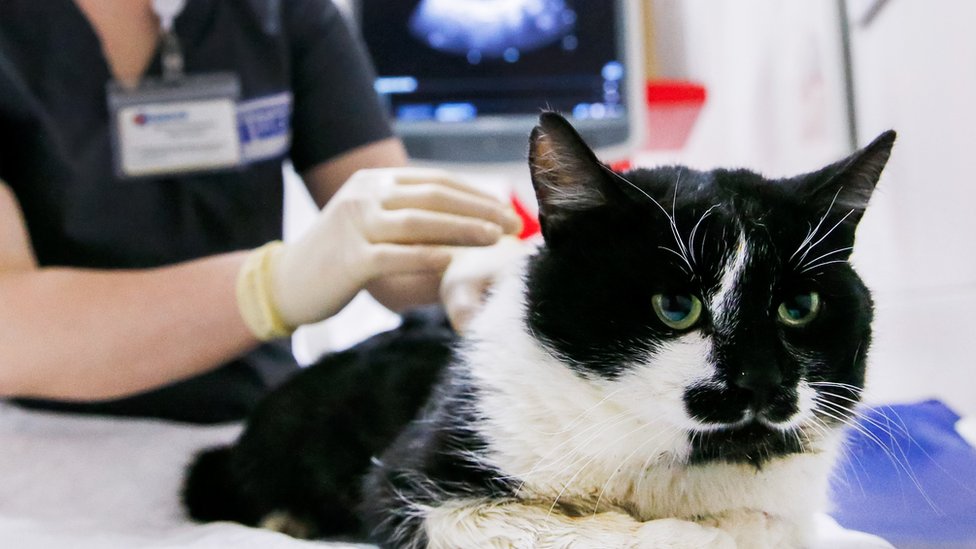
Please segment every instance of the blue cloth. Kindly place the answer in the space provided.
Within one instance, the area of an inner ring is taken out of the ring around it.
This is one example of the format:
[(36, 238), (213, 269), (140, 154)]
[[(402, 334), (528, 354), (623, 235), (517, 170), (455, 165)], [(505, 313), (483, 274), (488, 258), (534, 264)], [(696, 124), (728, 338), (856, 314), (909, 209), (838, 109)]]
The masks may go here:
[(835, 475), (832, 488), (835, 510), (831, 514), (842, 526), (879, 535), (899, 548), (976, 548), (976, 451), (954, 430), (959, 416), (939, 401), (931, 400), (914, 404), (886, 406), (866, 409), (856, 428), (851, 430), (847, 451)]

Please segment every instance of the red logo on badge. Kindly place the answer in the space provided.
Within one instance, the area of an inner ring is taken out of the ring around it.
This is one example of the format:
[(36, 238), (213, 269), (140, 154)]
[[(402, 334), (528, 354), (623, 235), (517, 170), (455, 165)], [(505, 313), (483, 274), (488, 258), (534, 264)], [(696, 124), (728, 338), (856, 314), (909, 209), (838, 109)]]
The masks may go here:
[(136, 125), (142, 126), (146, 124), (148, 120), (148, 117), (144, 114), (141, 113), (134, 116), (133, 120)]

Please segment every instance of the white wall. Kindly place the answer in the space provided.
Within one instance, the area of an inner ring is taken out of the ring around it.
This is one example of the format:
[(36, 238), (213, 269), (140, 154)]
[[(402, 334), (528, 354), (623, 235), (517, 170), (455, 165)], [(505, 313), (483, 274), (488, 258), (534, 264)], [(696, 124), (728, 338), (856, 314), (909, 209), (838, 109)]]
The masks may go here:
[(976, 333), (971, 316), (976, 309), (976, 173), (973, 129), (976, 125), (976, 44), (971, 25), (976, 19), (976, 3), (950, 0), (919, 1), (905, 0), (891, 1), (868, 28), (857, 24), (869, 2), (856, 0), (850, 2), (859, 127), (865, 141), (888, 127), (897, 129), (899, 136), (885, 181), (862, 227), (858, 263), (865, 278), (877, 289), (879, 335), (876, 351), (874, 387), (878, 394), (907, 399), (936, 393), (960, 411), (976, 415)]
[(688, 145), (677, 158), (701, 168), (743, 166), (772, 176), (792, 174), (819, 167), (848, 153), (839, 35), (835, 5), (833, 1), (799, 2), (788, 0), (657, 0), (653, 2), (658, 59), (663, 77), (682, 78), (706, 84), (708, 99)]

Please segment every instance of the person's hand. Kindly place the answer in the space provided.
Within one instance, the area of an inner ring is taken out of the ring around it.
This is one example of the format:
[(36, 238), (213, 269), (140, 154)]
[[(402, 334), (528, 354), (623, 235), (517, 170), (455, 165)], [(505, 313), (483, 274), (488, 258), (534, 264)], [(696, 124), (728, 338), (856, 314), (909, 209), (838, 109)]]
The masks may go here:
[(330, 200), (308, 232), (299, 239), (278, 249), (272, 260), (272, 298), (282, 321), (293, 327), (327, 318), (345, 306), (367, 282), (382, 276), (401, 274), (441, 274), (451, 262), (453, 246), (488, 246), (497, 242), (503, 234), (517, 231), (520, 222), (507, 205), (488, 195), (456, 181), (442, 170), (400, 169), (359, 170)]
[(471, 320), (483, 305), (488, 291), (501, 274), (524, 256), (530, 253), (536, 247), (511, 236), (500, 239), (494, 246), (478, 248), (457, 249), (449, 266), (442, 278), (440, 286), (441, 299), (453, 328), (459, 333), (463, 333)]

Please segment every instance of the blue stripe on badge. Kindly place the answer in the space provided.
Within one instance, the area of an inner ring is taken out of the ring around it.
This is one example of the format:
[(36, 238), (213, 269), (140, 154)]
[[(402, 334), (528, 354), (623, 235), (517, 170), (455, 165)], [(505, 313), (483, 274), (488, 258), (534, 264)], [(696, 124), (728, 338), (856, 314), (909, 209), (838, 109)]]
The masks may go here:
[(292, 106), (292, 95), (289, 91), (239, 102), (237, 108), (242, 157), (243, 162), (252, 162), (283, 157), (289, 149), (291, 137), (290, 122)]

